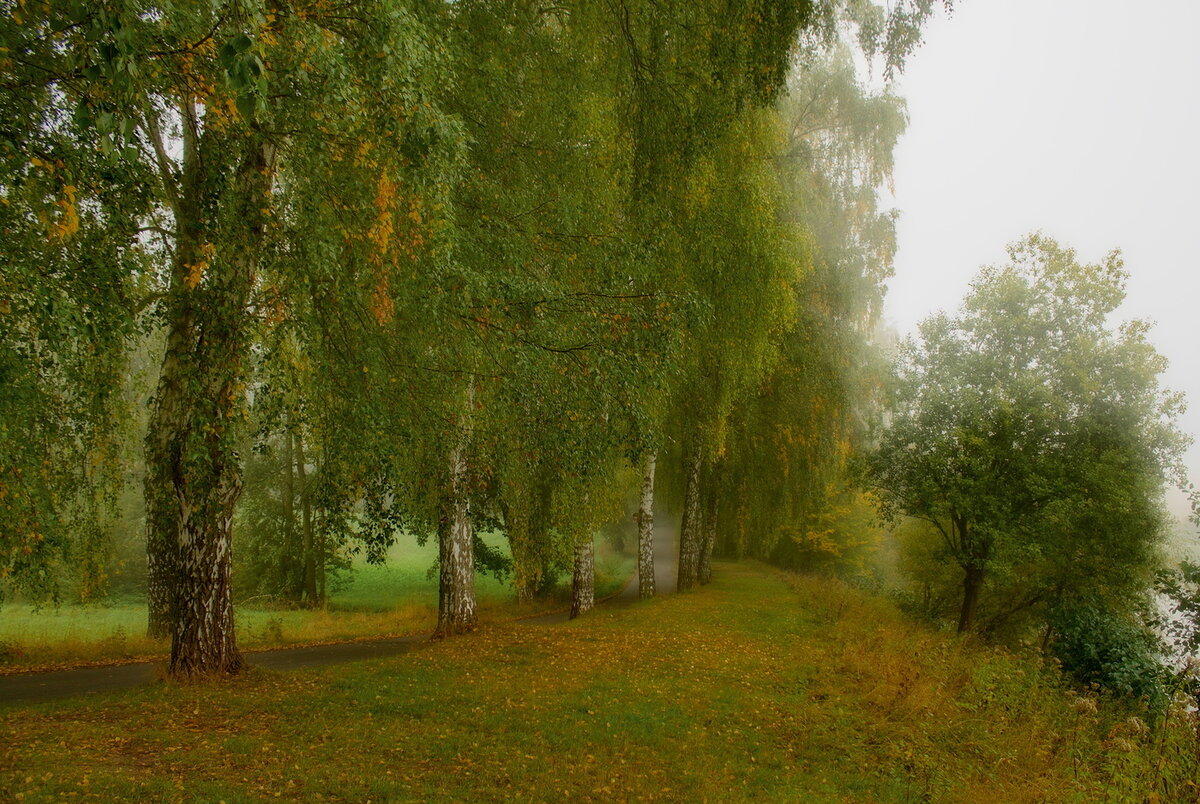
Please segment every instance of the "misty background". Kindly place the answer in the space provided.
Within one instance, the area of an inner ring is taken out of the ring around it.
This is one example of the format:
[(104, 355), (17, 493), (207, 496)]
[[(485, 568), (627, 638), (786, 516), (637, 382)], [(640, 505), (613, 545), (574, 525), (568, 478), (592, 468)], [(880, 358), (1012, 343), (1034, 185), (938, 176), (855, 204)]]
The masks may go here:
[[(1200, 26), (1200, 5), (1188, 0), (1158, 0), (1133, 6), (1113, 0), (966, 0), (929, 23), (924, 43), (910, 59), (897, 90), (908, 102), (910, 125), (896, 152), (894, 205), (900, 210), (895, 278), (890, 282), (884, 316), (903, 334), (912, 334), (918, 322), (937, 310), (955, 310), (979, 266), (1004, 262), (1006, 244), (1036, 229), (1077, 250), (1082, 260), (1097, 261), (1114, 248), (1122, 250), (1130, 276), (1124, 317), (1154, 321), (1151, 339), (1170, 362), (1164, 384), (1186, 394), (1191, 407), (1178, 423), (1193, 437), (1200, 431), (1200, 352), (1196, 349), (1199, 284), (1195, 234), (1200, 214), (1200, 158), (1196, 146), (1199, 55), (1192, 38)], [(1200, 445), (1193, 444), (1186, 458), (1192, 483), (1200, 482)], [(1182, 518), (1189, 511), (1183, 494), (1171, 489), (1167, 497), (1173, 513)]]

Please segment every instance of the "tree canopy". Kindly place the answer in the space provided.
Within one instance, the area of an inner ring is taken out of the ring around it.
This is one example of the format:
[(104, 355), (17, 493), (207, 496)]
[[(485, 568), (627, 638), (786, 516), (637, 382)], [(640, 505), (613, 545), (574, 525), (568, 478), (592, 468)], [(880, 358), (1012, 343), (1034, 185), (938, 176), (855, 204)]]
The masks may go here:
[(943, 550), (963, 572), (959, 631), (973, 629), (986, 583), (1020, 590), (1020, 597), (990, 610), (991, 624), (1028, 607), (1050, 608), (1066, 599), (1097, 595), (1112, 600), (1148, 586), (1162, 532), (1161, 494), (1165, 482), (1180, 480), (1182, 452), (1187, 442), (1173, 424), (1183, 400), (1159, 386), (1165, 363), (1147, 340), (1147, 324), (1134, 321), (1115, 326), (1112, 319), (1123, 299), (1126, 275), (1117, 252), (1094, 264), (1080, 263), (1074, 252), (1041, 235), (1033, 235), (1011, 246), (1009, 264), (983, 269), (957, 315), (937, 315), (922, 323), (918, 340), (905, 344), (898, 361), (891, 420), (866, 462), (867, 477), (889, 514), (922, 518), (940, 533)]

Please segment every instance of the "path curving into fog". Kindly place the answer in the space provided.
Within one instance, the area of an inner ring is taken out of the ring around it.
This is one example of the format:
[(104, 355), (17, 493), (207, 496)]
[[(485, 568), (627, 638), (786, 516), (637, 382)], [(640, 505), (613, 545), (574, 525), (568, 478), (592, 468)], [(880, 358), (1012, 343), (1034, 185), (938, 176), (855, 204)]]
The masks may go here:
[[(670, 594), (676, 592), (678, 557), (678, 531), (676, 519), (660, 514), (656, 514), (653, 535), (654, 545), (655, 587), (657, 595)], [(640, 596), (636, 565), (633, 576), (617, 598), (623, 602), (639, 600)]]

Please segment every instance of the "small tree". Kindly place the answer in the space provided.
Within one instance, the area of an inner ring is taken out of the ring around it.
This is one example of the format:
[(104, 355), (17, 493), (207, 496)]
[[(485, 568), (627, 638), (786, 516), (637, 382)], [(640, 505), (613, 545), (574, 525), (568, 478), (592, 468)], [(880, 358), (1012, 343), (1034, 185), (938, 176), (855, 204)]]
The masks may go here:
[(1010, 246), (1010, 264), (983, 270), (957, 316), (935, 315), (921, 325), (919, 340), (906, 345), (898, 361), (893, 421), (866, 462), (868, 483), (879, 491), (885, 514), (914, 516), (934, 525), (964, 576), (958, 631), (972, 630), (986, 579), (1006, 575), (1029, 587), (1019, 606), (1051, 605), (1070, 598), (1099, 595), (1113, 601), (1131, 590), (1145, 590), (1161, 533), (1160, 496), (1165, 480), (1178, 479), (1185, 439), (1173, 425), (1182, 400), (1161, 390), (1157, 381), (1166, 363), (1146, 340), (1147, 325), (1135, 321), (1114, 329), (1109, 320), (1124, 298), (1125, 272), (1118, 252), (1098, 264), (1081, 264), (1073, 252), (1038, 234)]

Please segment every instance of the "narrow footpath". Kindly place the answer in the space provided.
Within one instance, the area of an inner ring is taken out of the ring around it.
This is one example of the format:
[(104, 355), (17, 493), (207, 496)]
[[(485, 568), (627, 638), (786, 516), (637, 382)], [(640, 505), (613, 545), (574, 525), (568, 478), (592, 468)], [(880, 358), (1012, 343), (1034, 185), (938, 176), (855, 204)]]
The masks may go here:
[[(135, 663), (0, 675), (0, 706), (48, 701), (78, 696), (100, 694), (149, 684), (161, 679), (162, 662)], [(275, 670), (290, 670), (389, 657), (401, 654), (430, 641), (428, 634), (245, 652), (242, 656), (250, 665)], [(673, 521), (665, 521), (655, 527), (655, 570), (657, 595), (675, 593), (677, 540)], [(640, 598), (636, 570), (622, 591), (600, 603), (609, 605), (634, 603)], [(563, 610), (523, 619), (522, 624), (549, 625), (568, 621), (569, 611)]]

